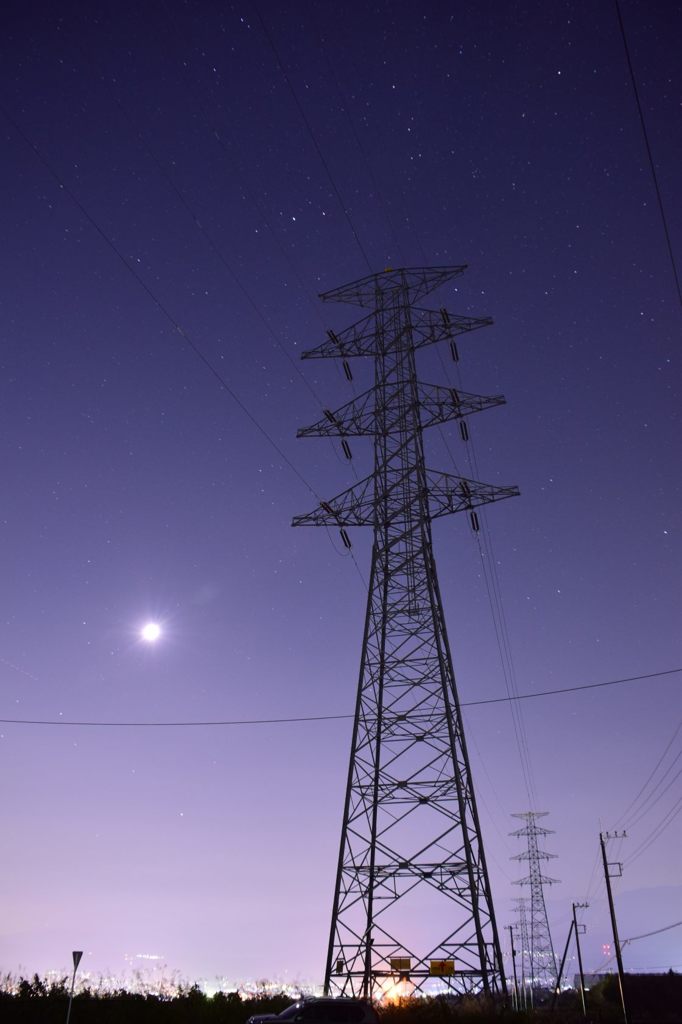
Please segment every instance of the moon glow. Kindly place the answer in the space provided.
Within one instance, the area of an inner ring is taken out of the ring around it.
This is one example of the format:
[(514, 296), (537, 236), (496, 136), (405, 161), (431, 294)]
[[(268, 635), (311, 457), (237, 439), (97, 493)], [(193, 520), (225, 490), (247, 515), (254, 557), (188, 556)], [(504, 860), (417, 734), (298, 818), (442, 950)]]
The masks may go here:
[(162, 632), (161, 627), (157, 622), (148, 622), (141, 628), (140, 635), (143, 640), (148, 643), (155, 643), (160, 637)]

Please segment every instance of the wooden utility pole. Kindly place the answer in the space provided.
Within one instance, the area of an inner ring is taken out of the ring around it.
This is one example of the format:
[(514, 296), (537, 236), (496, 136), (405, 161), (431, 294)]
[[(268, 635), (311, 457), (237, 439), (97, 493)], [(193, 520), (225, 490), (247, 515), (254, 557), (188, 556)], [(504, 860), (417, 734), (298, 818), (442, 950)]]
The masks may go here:
[[(600, 833), (600, 841), (605, 881), (608, 899), (618, 971), (620, 993), (624, 1024), (628, 1024), (628, 1020), (625, 997), (624, 984), (624, 973), (621, 950), (618, 934), (616, 918), (611, 885), (611, 877), (622, 877), (622, 863), (616, 862), (609, 864), (606, 852), (606, 840), (626, 837), (626, 832)], [(617, 873), (611, 874), (609, 869), (617, 869)]]
[(552, 1010), (554, 1010), (560, 992), (561, 980), (570, 943), (572, 933), (574, 929), (574, 919), (570, 926), (559, 970), (557, 974), (554, 994), (552, 1002)]
[(517, 1012), (520, 1008), (519, 997), (519, 992), (516, 965), (516, 950), (514, 944), (513, 929), (513, 925), (508, 925), (510, 936), (511, 952), (513, 969), (514, 985), (514, 1007)]

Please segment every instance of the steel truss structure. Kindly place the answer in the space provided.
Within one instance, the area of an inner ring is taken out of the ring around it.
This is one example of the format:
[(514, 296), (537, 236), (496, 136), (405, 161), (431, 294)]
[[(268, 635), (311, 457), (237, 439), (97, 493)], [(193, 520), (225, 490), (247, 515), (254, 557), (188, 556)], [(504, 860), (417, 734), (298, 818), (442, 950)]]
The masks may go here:
[(401, 979), (409, 982), (409, 990), (506, 993), (501, 952), (432, 545), (431, 520), (464, 510), (477, 530), (476, 507), (518, 494), (517, 487), (499, 487), (425, 468), (423, 430), (430, 425), (462, 420), (475, 412), (503, 404), (502, 396), (484, 397), (418, 381), (415, 358), (416, 350), (444, 340), (458, 359), (456, 338), (493, 322), (422, 308), (416, 304), (431, 291), (462, 274), (466, 266), (388, 270), (322, 294), (322, 300), (351, 303), (371, 310), (359, 321), (303, 355), (303, 359), (338, 358), (351, 378), (349, 359), (366, 356), (374, 360), (374, 387), (300, 432), (299, 436), (339, 436), (371, 436), (374, 440), (374, 471), (366, 479), (293, 521), (293, 525), (338, 526), (348, 545), (347, 526), (372, 526), (373, 547), (358, 691), (325, 978), (326, 993), (377, 997)]
[(529, 962), (529, 953), (530, 947), (528, 927), (528, 917), (527, 913), (529, 900), (524, 897), (512, 901), (516, 904), (517, 914), (517, 921), (512, 930), (516, 936), (521, 954), (519, 985), (519, 1003), (525, 1007), (528, 1001), (527, 994), (528, 980), (526, 976), (526, 969)]
[(553, 990), (557, 983), (557, 966), (549, 927), (544, 894), (544, 885), (556, 884), (559, 880), (542, 875), (541, 860), (555, 859), (556, 855), (539, 849), (539, 838), (553, 834), (553, 830), (538, 825), (536, 819), (546, 816), (549, 812), (534, 812), (530, 811), (512, 815), (525, 821), (526, 826), (509, 834), (515, 837), (527, 839), (527, 850), (517, 855), (511, 859), (528, 862), (529, 874), (513, 884), (530, 887), (530, 898), (527, 902), (529, 911), (528, 921), (524, 921), (527, 937), (522, 951), (524, 975), (531, 989)]

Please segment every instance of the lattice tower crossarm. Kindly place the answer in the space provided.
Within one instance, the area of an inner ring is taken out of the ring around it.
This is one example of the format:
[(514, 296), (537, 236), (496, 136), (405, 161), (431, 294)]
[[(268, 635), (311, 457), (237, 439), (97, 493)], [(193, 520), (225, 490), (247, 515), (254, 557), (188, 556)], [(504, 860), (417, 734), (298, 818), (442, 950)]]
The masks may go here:
[(373, 275), (321, 296), (372, 308), (370, 315), (346, 331), (335, 334), (303, 358), (373, 358), (374, 388), (300, 433), (305, 436), (365, 434), (374, 438), (374, 469), (370, 477), (294, 521), (294, 525), (372, 526), (373, 546), (362, 654), (325, 978), (326, 993), (375, 997), (402, 976), (417, 990), (428, 991), (434, 983), (456, 992), (506, 992), (502, 958), (432, 545), (431, 519), (464, 510), (517, 494), (518, 489), (493, 486), (426, 469), (422, 436), (424, 425), (458, 419), (502, 402), (501, 395), (489, 399), (418, 381), (414, 350), (482, 327), (491, 321), (414, 308), (417, 300), (463, 271), (465, 267), (404, 269)]
[(525, 821), (527, 825), (509, 834), (518, 838), (523, 837), (527, 839), (527, 849), (510, 859), (528, 862), (528, 875), (513, 884), (530, 887), (529, 916), (527, 924), (529, 940), (528, 967), (530, 984), (533, 989), (553, 989), (557, 979), (557, 965), (549, 925), (544, 894), (544, 886), (556, 884), (558, 880), (542, 874), (541, 861), (553, 859), (557, 856), (539, 848), (539, 838), (553, 834), (553, 830), (539, 826), (536, 819), (546, 816), (548, 812), (536, 812), (530, 811), (512, 815)]

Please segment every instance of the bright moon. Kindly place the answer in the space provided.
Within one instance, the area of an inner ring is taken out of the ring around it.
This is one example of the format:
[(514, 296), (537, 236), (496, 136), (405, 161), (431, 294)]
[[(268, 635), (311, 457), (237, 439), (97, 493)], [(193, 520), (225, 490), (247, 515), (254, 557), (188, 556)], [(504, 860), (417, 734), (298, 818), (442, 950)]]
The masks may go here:
[(144, 641), (151, 643), (157, 642), (161, 635), (161, 628), (159, 624), (154, 622), (150, 622), (145, 624), (141, 631), (141, 636)]

